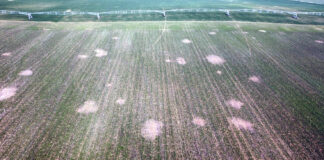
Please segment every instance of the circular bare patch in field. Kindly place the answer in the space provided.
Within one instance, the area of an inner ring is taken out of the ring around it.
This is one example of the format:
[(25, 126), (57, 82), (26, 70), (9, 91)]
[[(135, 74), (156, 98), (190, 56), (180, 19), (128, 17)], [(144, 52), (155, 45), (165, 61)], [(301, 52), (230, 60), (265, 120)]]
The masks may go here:
[(83, 105), (78, 108), (77, 111), (79, 113), (85, 114), (94, 113), (98, 111), (98, 107), (95, 101), (89, 100), (87, 101), (85, 101)]
[(102, 49), (97, 49), (95, 50), (96, 54), (96, 55), (94, 56), (99, 57), (107, 56), (107, 51), (106, 51)]
[(120, 38), (115, 36), (111, 38), (114, 40), (118, 40)]
[(230, 121), (236, 128), (241, 129), (253, 131), (253, 124), (247, 121), (240, 118), (233, 117)]
[(209, 35), (216, 35), (216, 32), (209, 32)]
[(10, 98), (16, 94), (17, 88), (13, 87), (7, 87), (0, 90), (0, 101), (2, 101)]
[(216, 73), (219, 75), (223, 74), (221, 73), (223, 72), (219, 70), (218, 69)]
[(120, 98), (115, 102), (120, 105), (124, 105), (126, 101), (125, 99)]
[(221, 64), (225, 63), (225, 60), (221, 57), (214, 55), (209, 55), (205, 58), (207, 59), (209, 63), (219, 65), (223, 65)]
[(1, 56), (5, 56), (6, 57), (11, 56), (11, 52), (5, 52), (7, 53), (2, 53)]
[(88, 55), (78, 55), (78, 58), (81, 59), (87, 59), (88, 57)]
[(31, 76), (33, 74), (32, 70), (28, 69), (26, 70), (24, 70), (18, 73), (20, 74), (17, 75), (22, 76)]
[(161, 130), (163, 126), (163, 123), (162, 122), (151, 119), (150, 119), (146, 121), (143, 126), (141, 130), (141, 135), (147, 140), (151, 140), (151, 141), (155, 140), (155, 138), (161, 134)]
[(194, 117), (192, 121), (192, 123), (198, 126), (201, 126), (199, 127), (205, 126), (206, 123), (205, 120), (200, 117)]
[(193, 42), (192, 41), (188, 39), (184, 39), (183, 38), (182, 43), (188, 44)]
[(323, 44), (324, 42), (321, 40), (315, 40), (316, 43)]
[(236, 109), (239, 109), (245, 104), (243, 103), (242, 102), (235, 99), (231, 99), (227, 101), (226, 104)]
[(264, 30), (257, 30), (262, 33), (266, 33), (268, 31)]
[(178, 64), (183, 65), (187, 64), (186, 63), (185, 59), (181, 57), (178, 57), (176, 60)]
[(259, 77), (255, 76), (251, 76), (250, 78), (249, 76), (249, 81), (255, 82), (256, 83), (260, 83), (261, 81)]

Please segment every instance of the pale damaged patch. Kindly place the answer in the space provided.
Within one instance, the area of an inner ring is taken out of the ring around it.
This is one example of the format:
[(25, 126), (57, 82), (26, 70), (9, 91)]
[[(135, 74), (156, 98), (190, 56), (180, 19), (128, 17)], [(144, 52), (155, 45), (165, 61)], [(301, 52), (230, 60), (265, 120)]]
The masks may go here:
[(243, 31), (242, 34), (248, 34), (248, 32)]
[(201, 127), (205, 126), (206, 122), (205, 120), (200, 117), (194, 117), (192, 121), (192, 123), (196, 125)]
[(268, 31), (264, 30), (257, 30), (262, 33), (266, 33)]
[(236, 109), (239, 109), (245, 104), (243, 103), (242, 102), (235, 99), (231, 99), (227, 101), (226, 104)]
[(11, 55), (12, 53), (11, 52), (7, 52), (0, 55), (6, 57), (12, 56)]
[(166, 59), (165, 62), (169, 63), (173, 62), (169, 59)]
[(188, 39), (184, 39), (183, 38), (182, 43), (187, 44), (192, 43), (192, 41)]
[(68, 9), (64, 12), (72, 12), (72, 10), (70, 9)]
[(112, 83), (109, 83), (105, 86), (110, 87), (112, 86)]
[(187, 64), (186, 63), (185, 59), (181, 57), (178, 57), (176, 60), (178, 64), (183, 65)]
[(222, 75), (222, 71), (218, 70), (217, 71), (216, 73), (219, 75)]
[(207, 59), (209, 63), (219, 65), (221, 65), (226, 62), (223, 58), (215, 55), (209, 55), (205, 58)]
[(249, 81), (255, 82), (256, 83), (260, 83), (261, 81), (259, 77), (255, 76), (251, 76), (250, 78), (249, 76)]
[(155, 138), (161, 134), (161, 130), (163, 126), (163, 123), (162, 122), (151, 119), (150, 119), (146, 121), (143, 126), (141, 130), (141, 135), (147, 140), (151, 140), (151, 141), (155, 140)]
[(323, 44), (324, 42), (321, 40), (315, 40), (316, 43)]
[(114, 40), (118, 40), (120, 38), (115, 36), (111, 38)]
[(16, 94), (17, 88), (13, 87), (7, 87), (0, 90), (0, 101), (2, 101), (8, 99), (12, 97)]
[(79, 113), (85, 114), (94, 113), (98, 111), (98, 107), (95, 101), (89, 100), (87, 101), (85, 101), (83, 105), (78, 108), (77, 111)]
[(209, 32), (209, 35), (216, 35), (216, 32)]
[(81, 59), (87, 59), (88, 57), (88, 55), (78, 55), (78, 58)]
[(102, 49), (97, 49), (95, 50), (96, 54), (95, 56), (98, 57), (102, 57), (107, 56), (107, 51), (106, 51)]
[(247, 121), (240, 118), (233, 117), (230, 121), (236, 128), (241, 129), (253, 131), (253, 124)]
[(18, 73), (20, 74), (17, 75), (22, 76), (31, 76), (33, 73), (33, 71), (29, 69), (25, 70), (24, 70)]
[(115, 102), (120, 105), (124, 105), (126, 101), (125, 99), (120, 98)]
[(164, 29), (159, 29), (160, 31), (165, 32), (169, 32), (170, 30), (171, 29), (162, 28)]

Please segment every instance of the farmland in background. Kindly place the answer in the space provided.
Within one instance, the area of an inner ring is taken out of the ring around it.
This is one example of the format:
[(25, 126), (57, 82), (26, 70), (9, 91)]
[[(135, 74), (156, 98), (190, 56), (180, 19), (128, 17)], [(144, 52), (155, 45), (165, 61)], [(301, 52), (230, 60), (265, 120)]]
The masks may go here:
[[(51, 14), (43, 13), (32, 14), (32, 21), (69, 21), (67, 22), (76, 21), (160, 21), (165, 19), (160, 13), (134, 14), (121, 14), (123, 11), (138, 10), (170, 10), (174, 9), (178, 10), (185, 9), (244, 9), (271, 10), (293, 12), (324, 12), (324, 4), (308, 3), (289, 0), (233, 0), (175, 0), (164, 0), (160, 1), (144, 0), (122, 0), (118, 1), (112, 0), (85, 0), (81, 1), (73, 0), (60, 0), (56, 1), (44, 0), (0, 0), (0, 10), (19, 11), (26, 14), (24, 15), (0, 13), (0, 19), (5, 20), (28, 20), (27, 13), (44, 12), (51, 12)], [(322, 16), (299, 15), (297, 19), (292, 18), (292, 14), (287, 14), (257, 13), (259, 12), (251, 13), (233, 12), (230, 17), (226, 16), (223, 12), (210, 12), (206, 13), (202, 12), (168, 12), (167, 14), (168, 20), (185, 21), (230, 21), (234, 20), (241, 21), (266, 22), (279, 23), (308, 24), (324, 24), (324, 17)], [(98, 20), (96, 15), (65, 15), (57, 15), (57, 12), (65, 12), (70, 12), (68, 13), (87, 12), (94, 12), (93, 14), (101, 12), (109, 12), (118, 11), (120, 14), (102, 14), (100, 20)]]
[[(10, 98), (0, 101), (0, 159), (132, 159), (323, 159), (324, 111), (324, 65), (324, 30), (324, 26), (261, 23), (227, 22), (112, 22), (107, 23), (93, 22), (67, 23), (0, 21), (0, 88), (13, 87), (17, 89), (16, 94)], [(143, 134), (144, 124), (157, 124), (156, 137), (147, 139)], [(89, 114), (79, 111), (86, 103), (98, 107)], [(207, 57), (212, 55), (225, 59), (222, 64), (212, 64)], [(32, 75), (22, 76), (21, 71), (32, 70)]]
[[(292, 18), (292, 15), (286, 14), (257, 13), (232, 12), (230, 16), (226, 16), (225, 12), (209, 12), (205, 13), (201, 12), (169, 12), (166, 17), (163, 17), (161, 13), (139, 14), (131, 14), (109, 15), (101, 15), (99, 21), (96, 16), (90, 15), (68, 15), (64, 16), (56, 15), (33, 15), (32, 21), (42, 21), (65, 22), (86, 22), (91, 21), (96, 22), (119, 21), (175, 21), (237, 21), (260, 22), (282, 23), (295, 24), (305, 24), (324, 25), (324, 16), (301, 15), (297, 16), (300, 18), (296, 19)], [(25, 15), (0, 15), (0, 19), (7, 20), (15, 20), (28, 21), (28, 17)]]
[(324, 6), (319, 4), (315, 4), (296, 1), (288, 0), (221, 0), (157, 0), (121, 0), (117, 1), (113, 0), (58, 0), (55, 1), (49, 0), (0, 0), (0, 9), (9, 10), (18, 10), (31, 12), (40, 11), (63, 11), (67, 10), (78, 11), (88, 11), (97, 12), (117, 10), (133, 10), (164, 9), (200, 8), (232, 9), (244, 8), (265, 9), (290, 10), (289, 11), (324, 11)]

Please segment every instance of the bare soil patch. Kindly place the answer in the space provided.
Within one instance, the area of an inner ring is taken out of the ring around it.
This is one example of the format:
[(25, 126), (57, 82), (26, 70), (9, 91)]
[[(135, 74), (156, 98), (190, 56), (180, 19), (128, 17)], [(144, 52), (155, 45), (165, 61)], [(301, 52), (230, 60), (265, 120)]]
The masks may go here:
[(226, 104), (236, 109), (240, 109), (244, 104), (244, 103), (235, 99), (231, 99), (227, 101)]
[(196, 125), (201, 127), (205, 126), (206, 122), (205, 120), (200, 117), (194, 117), (192, 121), (192, 123)]
[(226, 62), (223, 58), (216, 55), (208, 55), (206, 58), (209, 63), (217, 65), (221, 65)]
[(176, 60), (178, 64), (183, 65), (187, 64), (186, 63), (185, 59), (181, 57), (178, 57)]
[(165, 62), (169, 63), (173, 62), (169, 59), (166, 59)]
[(192, 43), (192, 41), (188, 39), (184, 39), (183, 38), (182, 43), (187, 44)]
[(1, 56), (5, 56), (6, 57), (11, 56), (12, 53), (10, 52), (4, 52), (6, 53), (2, 53)]
[(83, 105), (78, 108), (77, 111), (79, 113), (85, 114), (94, 113), (98, 111), (98, 107), (95, 101), (89, 100), (87, 101), (85, 101)]
[(156, 139), (156, 137), (160, 135), (161, 134), (161, 130), (163, 126), (163, 123), (162, 122), (151, 119), (150, 119), (146, 121), (143, 126), (141, 130), (141, 134), (146, 140), (150, 140), (152, 141)]
[(120, 105), (124, 105), (126, 101), (125, 99), (120, 98), (115, 102)]
[(95, 56), (98, 57), (102, 57), (107, 56), (107, 51), (106, 51), (102, 49), (97, 49), (95, 50), (96, 54)]
[(81, 59), (87, 59), (88, 57), (88, 55), (78, 55), (78, 58)]
[(236, 128), (241, 129), (253, 131), (253, 124), (248, 121), (244, 120), (240, 118), (233, 117), (230, 121)]
[(251, 76), (250, 78), (249, 76), (249, 81), (251, 81), (256, 83), (260, 83), (261, 81), (259, 77), (257, 76)]
[(2, 101), (8, 99), (12, 97), (16, 94), (17, 88), (13, 87), (7, 87), (0, 90), (0, 101)]
[(31, 76), (33, 73), (33, 71), (29, 69), (25, 70), (24, 70), (18, 73), (20, 74), (17, 75), (22, 76)]

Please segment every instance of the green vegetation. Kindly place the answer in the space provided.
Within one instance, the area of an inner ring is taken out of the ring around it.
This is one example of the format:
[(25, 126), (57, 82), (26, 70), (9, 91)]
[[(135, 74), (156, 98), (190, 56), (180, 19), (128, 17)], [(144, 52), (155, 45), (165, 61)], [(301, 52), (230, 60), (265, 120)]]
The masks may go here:
[(221, 9), (226, 8), (226, 9), (249, 8), (259, 8), (276, 9), (298, 11), (324, 11), (324, 5), (305, 3), (296, 1), (286, 0), (220, 0), (198, 0), (200, 1), (192, 0), (161, 0), (157, 1), (153, 0), (121, 0), (117, 1), (113, 0), (58, 0), (54, 1), (50, 0), (15, 0), (11, 1), (5, 0), (0, 0), (0, 9), (12, 10), (33, 11), (64, 11), (70, 9), (74, 11), (87, 11), (98, 12), (116, 10), (136, 10), (140, 9), (145, 10), (150, 9), (154, 9), (195, 8), (214, 8)]
[[(31, 13), (40, 12), (61, 12), (65, 11), (70, 13), (75, 12), (100, 12), (134, 10), (160, 10), (185, 9), (261, 9), (292, 12), (324, 12), (324, 5), (320, 4), (308, 3), (289, 0), (220, 0), (176, 0), (178, 1), (170, 0), (155, 1), (149, 0), (85, 0), (81, 1), (77, 0), (60, 0), (56, 1), (44, 0), (39, 1), (31, 0), (15, 0), (11, 1), (3, 0), (0, 3), (0, 10), (6, 10), (19, 11)], [(255, 13), (232, 12), (230, 17), (226, 16), (224, 12), (190, 12), (174, 11), (172, 12), (166, 12), (167, 20), (172, 21), (229, 21), (234, 20), (241, 21), (264, 22), (302, 24), (323, 24), (324, 20), (324, 16), (298, 15), (299, 19), (294, 19), (291, 14)], [(165, 20), (161, 13), (151, 13), (139, 14), (100, 14), (100, 21), (160, 21)], [(56, 13), (52, 13), (49, 15), (44, 13), (42, 14), (32, 14), (32, 21), (52, 21), (56, 22), (61, 21), (73, 22), (82, 21), (99, 21), (96, 15), (56, 15)], [(10, 15), (4, 14), (0, 15), (0, 19), (5, 20), (28, 20), (28, 16), (14, 14)]]
[[(230, 17), (225, 15), (224, 12), (195, 13), (191, 13), (189, 12), (185, 13), (177, 12), (168, 13), (166, 18), (159, 13), (141, 14), (136, 14), (114, 15), (102, 15), (99, 21), (96, 16), (86, 15), (61, 16), (51, 15), (33, 15), (32, 21), (42, 21), (65, 22), (84, 22), (91, 21), (95, 22), (120, 21), (178, 21), (238, 21), (261, 22), (281, 23), (298, 24), (305, 24), (324, 25), (324, 17), (319, 16), (303, 15), (299, 15), (299, 19), (292, 19), (291, 15), (285, 14), (277, 14), (255, 13), (251, 13), (233, 12)], [(0, 15), (0, 19), (9, 20), (19, 20), (26, 21), (28, 20), (27, 16), (21, 15)]]
[[(18, 89), (14, 96), (0, 102), (0, 159), (323, 159), (324, 111), (324, 83), (323, 76), (324, 26), (268, 23), (226, 22), (195, 22), (191, 21), (163, 22), (44, 22), (0, 21), (0, 54), (12, 53), (8, 56), (0, 56), (0, 89), (7, 87), (14, 87)], [(149, 140), (142, 135), (143, 124), (151, 118), (162, 123), (161, 131), (155, 139)], [(78, 112), (79, 107), (89, 100), (96, 102), (97, 110), (87, 114)], [(232, 117), (238, 117), (252, 124), (252, 129), (238, 129), (231, 120)], [(205, 59), (209, 55), (217, 55), (227, 61), (222, 65), (212, 64)], [(240, 100), (243, 104), (242, 109), (235, 109), (227, 104), (230, 99)], [(195, 117), (200, 117), (205, 120), (205, 124), (199, 127), (192, 122)], [(28, 69), (33, 71), (32, 76), (19, 76), (20, 71)], [(248, 79), (254, 75), (260, 78), (260, 84)], [(180, 56), (186, 61), (185, 65), (175, 62)], [(120, 98), (127, 99), (123, 105), (115, 103)]]

